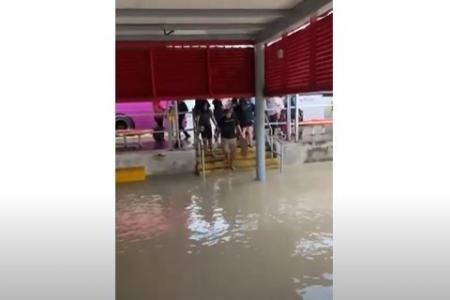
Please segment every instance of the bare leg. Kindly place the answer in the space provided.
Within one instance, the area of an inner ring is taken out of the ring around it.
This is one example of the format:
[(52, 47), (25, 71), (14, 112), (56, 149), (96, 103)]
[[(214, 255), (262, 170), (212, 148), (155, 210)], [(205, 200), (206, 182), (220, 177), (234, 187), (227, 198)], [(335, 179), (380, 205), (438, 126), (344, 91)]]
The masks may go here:
[(245, 140), (248, 141), (247, 134), (248, 136), (248, 127), (243, 127), (242, 129), (242, 133), (243, 135)]
[(222, 148), (224, 155), (224, 167), (227, 168), (229, 167), (229, 159), (230, 155), (229, 154), (229, 150), (225, 142), (223, 140), (222, 142)]
[(208, 144), (211, 155), (211, 156), (215, 157), (214, 156), (213, 150), (212, 139), (208, 139)]
[(207, 148), (207, 140), (205, 139), (203, 139), (204, 150), (206, 154)]
[(234, 159), (235, 153), (233, 152), (235, 151), (231, 152), (229, 156), (230, 156), (229, 163), (229, 167), (230, 165), (231, 170), (235, 170), (234, 163)]
[(233, 170), (235, 170), (234, 164), (233, 163), (235, 158), (236, 148), (236, 143), (232, 143), (230, 146), (230, 168)]
[(248, 129), (248, 136), (247, 138), (249, 147), (253, 147), (253, 126), (249, 126)]
[(230, 166), (230, 154), (228, 152), (224, 152), (224, 166), (225, 168), (229, 168)]

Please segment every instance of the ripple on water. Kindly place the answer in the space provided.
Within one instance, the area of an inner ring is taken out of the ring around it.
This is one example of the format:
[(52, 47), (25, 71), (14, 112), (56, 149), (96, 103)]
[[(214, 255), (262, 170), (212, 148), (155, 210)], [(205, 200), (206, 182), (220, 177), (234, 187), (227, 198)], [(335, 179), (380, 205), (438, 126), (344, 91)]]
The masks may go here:
[(213, 246), (222, 243), (234, 242), (235, 243), (248, 243), (248, 239), (246, 237), (246, 232), (257, 230), (259, 214), (252, 213), (248, 214), (238, 214), (234, 216), (234, 223), (227, 220), (227, 213), (223, 207), (218, 207), (218, 202), (215, 203), (216, 207), (212, 207), (212, 213), (211, 218), (206, 218), (205, 212), (202, 205), (204, 199), (197, 195), (192, 195), (190, 203), (185, 208), (188, 215), (186, 226), (189, 231), (189, 239), (196, 242), (200, 245), (205, 246)]
[(295, 248), (291, 256), (301, 256), (305, 258), (310, 260), (317, 256), (329, 254), (332, 249), (333, 243), (333, 238), (331, 233), (325, 232), (321, 232), (317, 233), (310, 233), (307, 238), (302, 238), (296, 242)]
[[(332, 300), (332, 215), (330, 201), (320, 201), (310, 189), (310, 184), (304, 184), (304, 188), (299, 188), (298, 182), (290, 186), (285, 183), (269, 184), (263, 188), (243, 180), (229, 177), (218, 180), (210, 177), (205, 184), (197, 179), (193, 181), (153, 181), (152, 185), (146, 184), (127, 195), (129, 189), (119, 190), (117, 202), (117, 251), (119, 255), (117, 260), (122, 280), (118, 286), (125, 300), (138, 294), (140, 298), (152, 299), (156, 290), (165, 299), (171, 299), (171, 295), (178, 296), (173, 287), (179, 286), (186, 292), (198, 293), (197, 286), (204, 287), (206, 292), (222, 285), (225, 281), (232, 291), (243, 286), (243, 294), (246, 288), (260, 292), (266, 299), (281, 282), (283, 289), (279, 295), (273, 295), (273, 299), (281, 299), (288, 295), (307, 300)], [(197, 276), (180, 276), (181, 272), (209, 275), (206, 282)], [(156, 286), (161, 281), (168, 282), (167, 287)], [(232, 271), (240, 268), (239, 277), (235, 276)], [(302, 176), (299, 181), (304, 182), (309, 176)], [(236, 293), (236, 299), (245, 299)], [(322, 189), (318, 190), (318, 195), (322, 197)]]

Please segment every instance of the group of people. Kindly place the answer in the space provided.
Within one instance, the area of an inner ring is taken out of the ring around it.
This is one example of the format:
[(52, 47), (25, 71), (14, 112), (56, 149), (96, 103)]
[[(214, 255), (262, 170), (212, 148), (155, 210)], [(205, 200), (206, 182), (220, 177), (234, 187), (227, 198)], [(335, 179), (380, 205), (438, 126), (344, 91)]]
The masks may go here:
[[(214, 99), (213, 104), (214, 108), (212, 111), (210, 104), (206, 99), (196, 99), (195, 105), (193, 111), (193, 116), (200, 134), (201, 134), (205, 149), (208, 149), (212, 156), (214, 156), (213, 147), (213, 136), (216, 143), (220, 141), (225, 157), (226, 166), (234, 170), (233, 162), (235, 157), (238, 140), (245, 155), (247, 147), (253, 147), (254, 104), (248, 98), (233, 98), (230, 103), (225, 103), (219, 99)], [(215, 125), (216, 130), (213, 135), (212, 123)]]
[[(209, 151), (214, 157), (213, 146), (213, 140), (216, 144), (220, 144), (224, 152), (226, 165), (231, 169), (235, 169), (233, 163), (236, 153), (238, 142), (243, 153), (246, 154), (247, 148), (253, 148), (253, 129), (254, 123), (255, 105), (253, 101), (247, 98), (234, 98), (230, 100), (213, 99), (211, 108), (210, 102), (206, 99), (196, 99), (194, 107), (192, 111), (195, 124), (203, 141), (205, 150)], [(285, 104), (283, 98), (279, 97), (273, 97), (266, 100), (266, 111), (273, 133), (278, 126), (277, 123), (283, 121)], [(184, 101), (177, 101), (179, 134), (183, 133), (186, 139), (190, 139), (190, 135), (185, 128), (185, 117), (189, 110)], [(291, 118), (295, 118), (295, 107), (291, 113)], [(302, 120), (302, 112), (299, 108), (300, 117)], [(213, 123), (215, 128), (213, 132)]]

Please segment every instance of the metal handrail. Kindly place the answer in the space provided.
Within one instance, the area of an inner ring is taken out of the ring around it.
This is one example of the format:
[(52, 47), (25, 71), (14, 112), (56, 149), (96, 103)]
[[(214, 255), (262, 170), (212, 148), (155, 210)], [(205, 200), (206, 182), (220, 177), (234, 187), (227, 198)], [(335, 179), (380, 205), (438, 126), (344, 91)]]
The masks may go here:
[[(270, 125), (271, 124), (270, 122), (267, 114), (265, 114), (265, 120), (268, 126), (269, 132), (269, 134), (268, 135), (266, 130), (265, 133), (266, 138), (268, 141), (271, 152), (271, 157), (273, 158), (274, 151), (273, 142), (273, 136), (274, 136), (272, 128)], [(266, 127), (266, 124), (263, 126)]]
[(204, 180), (206, 178), (205, 165), (205, 151), (203, 142), (200, 143), (201, 158), (202, 172), (202, 176)]
[[(284, 159), (285, 146), (284, 143), (279, 137), (275, 136), (273, 131), (267, 114), (265, 114), (265, 119), (269, 129), (269, 133), (265, 132), (265, 136), (269, 143), (270, 150), (272, 159), (275, 153), (276, 154), (279, 160), (280, 170), (281, 173), (283, 169)], [(280, 151), (278, 152), (276, 148), (275, 146), (274, 148), (274, 143), (278, 143), (280, 146)]]
[(280, 174), (283, 170), (284, 160), (285, 144), (283, 140), (278, 137), (274, 137), (274, 141), (280, 145), (280, 150), (279, 152), (275, 150), (275, 152), (279, 158)]
[[(271, 124), (268, 116), (266, 112), (265, 115), (265, 120), (268, 126), (271, 137), (273, 134), (272, 127), (269, 125)], [(266, 124), (265, 125), (266, 127)]]
[(205, 168), (206, 169), (204, 144), (202, 138), (199, 134), (196, 120), (195, 119), (193, 123), (194, 137), (194, 147), (196, 155), (196, 159), (200, 158), (200, 161), (202, 169), (202, 176), (204, 180), (206, 176)]

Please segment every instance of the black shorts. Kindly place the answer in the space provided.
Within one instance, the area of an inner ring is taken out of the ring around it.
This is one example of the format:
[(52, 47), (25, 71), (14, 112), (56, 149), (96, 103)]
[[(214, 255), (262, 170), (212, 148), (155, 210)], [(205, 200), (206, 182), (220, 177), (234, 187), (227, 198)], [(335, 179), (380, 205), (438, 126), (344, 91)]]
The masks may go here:
[(242, 128), (247, 127), (253, 126), (253, 121), (251, 120), (247, 121), (240, 121), (240, 125)]
[(199, 125), (202, 138), (205, 139), (212, 139), (212, 129), (211, 125)]

